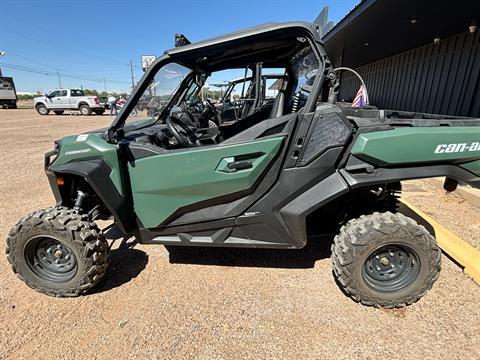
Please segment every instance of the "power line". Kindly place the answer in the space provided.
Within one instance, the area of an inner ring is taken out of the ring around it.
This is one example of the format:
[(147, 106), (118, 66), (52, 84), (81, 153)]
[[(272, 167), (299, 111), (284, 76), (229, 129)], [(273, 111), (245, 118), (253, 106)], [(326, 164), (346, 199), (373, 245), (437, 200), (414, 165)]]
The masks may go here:
[[(101, 83), (104, 81), (99, 78), (89, 78), (78, 76), (74, 74), (63, 73), (58, 71), (56, 72), (35, 68), (21, 66), (5, 63), (0, 63), (1, 66), (5, 68), (32, 73), (40, 74), (41, 75), (61, 77), (79, 80), (95, 82)], [(109, 79), (105, 79), (112, 83), (126, 84), (130, 83), (128, 81), (124, 81)]]
[(3, 32), (6, 32), (14, 35), (19, 36), (34, 42), (52, 47), (56, 49), (62, 48), (70, 53), (76, 53), (83, 56), (84, 58), (86, 57), (90, 60), (100, 60), (104, 62), (121, 65), (127, 65), (122, 63), (121, 63), (100, 58), (96, 52), (94, 56), (93, 53), (89, 53), (81, 50), (75, 47), (75, 48), (67, 46), (63, 46), (50, 41), (46, 41), (44, 38), (40, 39), (11, 29), (12, 28), (7, 28), (0, 26)]
[[(67, 70), (59, 68), (54, 67), (48, 64), (43, 63), (13, 51), (9, 50), (8, 51), (9, 54), (26, 60), (38, 64), (48, 67), (48, 68), (56, 70), (56, 74), (59, 79), (59, 84), (61, 83), (60, 78), (61, 76), (68, 77), (79, 80), (92, 81), (98, 82), (103, 81), (105, 84), (105, 80), (100, 80), (100, 77), (91, 78), (87, 74), (83, 73), (77, 74), (72, 73)], [(9, 64), (10, 68), (13, 69), (23, 71), (41, 73), (45, 75), (49, 75), (51, 74), (46, 74), (48, 71), (41, 69)], [(106, 78), (112, 83), (122, 84), (126, 84), (128, 82), (121, 79), (110, 78)], [(119, 71), (102, 74), (105, 76), (124, 74), (124, 71)], [(123, 64), (123, 66), (130, 67), (131, 72), (133, 72), (132, 66), (136, 68), (141, 68), (130, 61), (130, 64)]]
[[(52, 69), (57, 70), (57, 69), (62, 71), (69, 72), (68, 70), (52, 66), (53, 65), (43, 63), (38, 61), (38, 60), (25, 56), (9, 49), (5, 49), (8, 53), (10, 55), (14, 55), (12, 56), (18, 57), (33, 63), (45, 66)], [(127, 72), (125, 71), (118, 71), (110, 73), (105, 74), (103, 74), (108, 76), (110, 75), (114, 75), (123, 74)], [(110, 66), (115, 66), (116, 64), (105, 64), (101, 67), (105, 66), (112, 67)], [(121, 64), (122, 67), (123, 66), (128, 67), (131, 65), (127, 64)], [(139, 66), (135, 65), (133, 66), (141, 69)], [(94, 65), (97, 66), (102, 66), (100, 65)], [(83, 75), (85, 74), (80, 74)]]

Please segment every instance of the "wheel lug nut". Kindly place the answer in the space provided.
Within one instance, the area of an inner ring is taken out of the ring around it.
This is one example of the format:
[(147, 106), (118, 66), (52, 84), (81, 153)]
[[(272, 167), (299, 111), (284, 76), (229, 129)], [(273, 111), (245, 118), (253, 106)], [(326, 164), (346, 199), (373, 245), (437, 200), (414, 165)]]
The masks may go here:
[(381, 264), (385, 266), (389, 265), (389, 259), (386, 257), (382, 257), (380, 260)]

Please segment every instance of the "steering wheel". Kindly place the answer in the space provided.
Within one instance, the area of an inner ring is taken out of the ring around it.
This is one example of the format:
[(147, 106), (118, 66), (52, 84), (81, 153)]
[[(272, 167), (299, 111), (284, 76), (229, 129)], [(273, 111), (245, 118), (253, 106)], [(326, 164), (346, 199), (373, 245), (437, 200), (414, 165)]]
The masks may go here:
[[(192, 144), (196, 146), (200, 146), (199, 141), (194, 131), (179, 119), (171, 115), (167, 117), (166, 122), (167, 128), (171, 134), (175, 137), (179, 144), (184, 147), (188, 147)], [(178, 130), (177, 131), (176, 125), (177, 126), (182, 129)]]
[(205, 110), (202, 114), (202, 116), (206, 114), (207, 109), (210, 109), (212, 111), (216, 118), (217, 122), (217, 124), (220, 124), (221, 122), (221, 114), (222, 112), (218, 109), (215, 106), (208, 98), (205, 98), (203, 103), (206, 105), (206, 109)]
[(218, 113), (218, 110), (212, 102), (207, 98), (204, 99), (204, 104), (209, 105), (207, 106), (211, 109), (216, 113)]

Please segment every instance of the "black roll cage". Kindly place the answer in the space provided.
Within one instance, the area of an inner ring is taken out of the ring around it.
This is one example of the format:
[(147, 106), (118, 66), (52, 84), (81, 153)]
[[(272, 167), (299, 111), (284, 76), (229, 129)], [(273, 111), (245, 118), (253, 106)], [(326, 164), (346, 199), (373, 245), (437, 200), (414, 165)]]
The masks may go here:
[[(133, 89), (132, 94), (125, 106), (121, 110), (114, 120), (107, 133), (107, 141), (111, 143), (116, 143), (123, 135), (123, 127), (128, 116), (136, 105), (138, 101), (160, 68), (171, 62), (175, 62), (192, 70), (190, 74), (185, 77), (179, 86), (179, 90), (182, 89), (191, 78), (196, 69), (200, 70), (200, 66), (196, 64), (192, 66), (188, 61), (188, 56), (197, 53), (207, 52), (211, 48), (225, 47), (226, 49), (235, 48), (236, 43), (243, 42), (251, 37), (256, 36), (260, 37), (257, 41), (264, 39), (269, 40), (268, 36), (276, 35), (280, 39), (284, 39), (286, 35), (292, 36), (292, 31), (295, 31), (299, 35), (295, 38), (300, 41), (307, 41), (316, 55), (319, 63), (319, 70), (312, 88), (311, 93), (305, 106), (305, 112), (309, 112), (313, 111), (317, 99), (320, 94), (326, 76), (334, 72), (330, 70), (331, 66), (322, 44), (318, 33), (312, 24), (304, 22), (288, 22), (284, 23), (272, 23), (251, 28), (212, 39), (182, 46), (166, 51), (163, 55), (156, 59), (142, 77), (138, 85)], [(161, 116), (163, 116), (165, 111), (178, 101), (179, 96), (183, 95), (183, 91), (177, 91), (163, 110)]]

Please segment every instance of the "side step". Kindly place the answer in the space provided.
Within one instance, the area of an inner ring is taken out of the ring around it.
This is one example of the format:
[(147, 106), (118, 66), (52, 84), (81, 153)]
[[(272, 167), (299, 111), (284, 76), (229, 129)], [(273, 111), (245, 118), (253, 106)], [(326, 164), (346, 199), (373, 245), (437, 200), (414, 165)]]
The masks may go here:
[(235, 237), (230, 235), (233, 229), (232, 227), (217, 230), (212, 235), (206, 236), (196, 236), (186, 233), (179, 233), (176, 235), (158, 236), (147, 242), (153, 244), (189, 246), (238, 247), (249, 248), (273, 248), (294, 249), (302, 247), (290, 244), (271, 242)]

